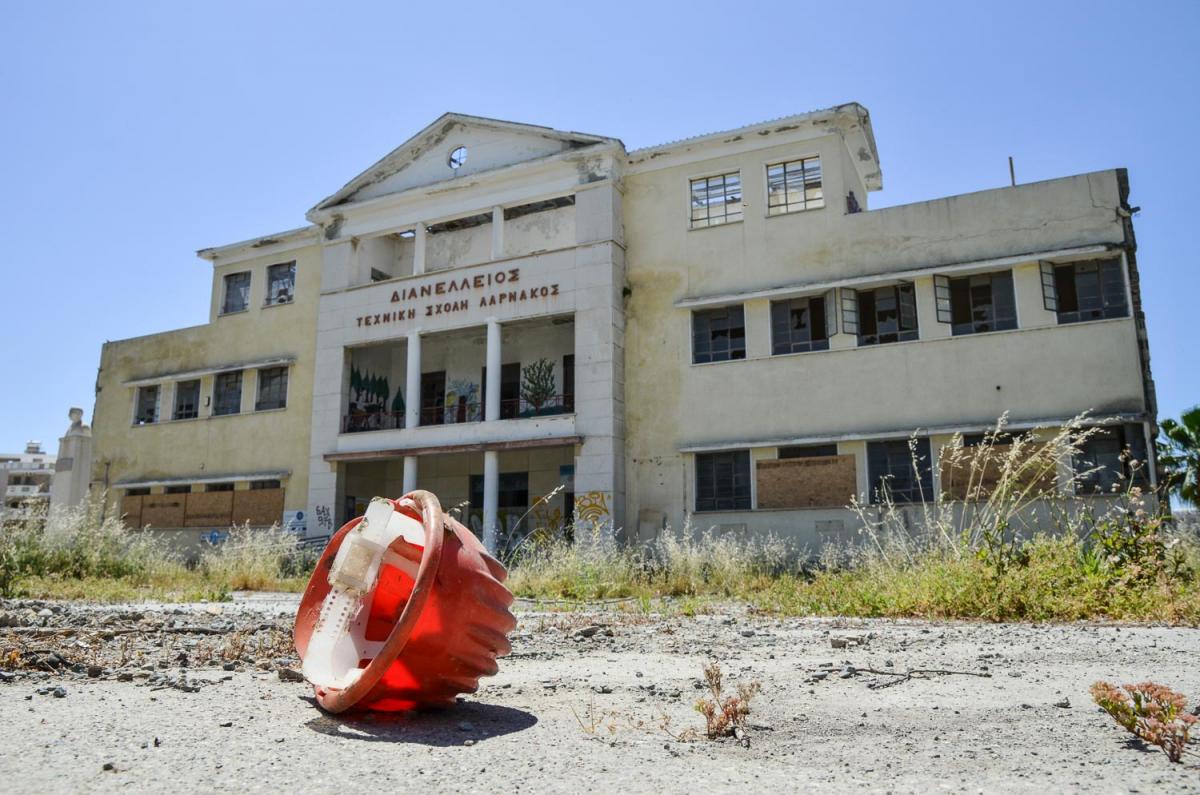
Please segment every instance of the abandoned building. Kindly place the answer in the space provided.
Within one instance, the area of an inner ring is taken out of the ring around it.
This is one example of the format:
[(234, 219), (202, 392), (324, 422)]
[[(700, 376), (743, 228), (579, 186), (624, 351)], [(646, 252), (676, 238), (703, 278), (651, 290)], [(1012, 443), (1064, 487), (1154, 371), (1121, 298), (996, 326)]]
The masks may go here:
[[(640, 540), (685, 523), (727, 531), (775, 531), (815, 546), (853, 531), (850, 497), (870, 501), (884, 481), (898, 500), (939, 499), (939, 449), (961, 434), (968, 444), (1006, 412), (1012, 429), (1056, 426), (1089, 409), (1104, 427), (1085, 451), (1103, 478), (1128, 475), (1128, 457), (1151, 457), (1155, 409), (1125, 170), (1116, 169), (873, 210), (869, 198), (883, 187), (881, 166), (867, 109), (850, 104), (632, 151), (614, 138), (448, 113), (307, 211), (305, 227), (199, 251), (212, 266), (210, 318), (204, 325), (104, 345), (94, 415), (93, 489), (105, 491), (130, 524), (202, 535), (238, 523), (282, 523), (313, 536), (327, 535), (373, 497), (426, 488), (463, 514), (492, 547), (506, 543), (517, 526), (608, 525)], [(923, 466), (911, 467), (909, 441), (913, 433)]]

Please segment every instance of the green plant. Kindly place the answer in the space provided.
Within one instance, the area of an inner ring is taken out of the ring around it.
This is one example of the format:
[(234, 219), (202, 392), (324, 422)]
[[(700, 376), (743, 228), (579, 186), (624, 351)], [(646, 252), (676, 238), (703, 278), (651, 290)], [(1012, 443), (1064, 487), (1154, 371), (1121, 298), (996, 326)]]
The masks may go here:
[(1167, 687), (1149, 681), (1137, 684), (1126, 684), (1121, 689), (1103, 681), (1096, 681), (1090, 690), (1094, 701), (1123, 728), (1149, 743), (1160, 746), (1172, 762), (1181, 762), (1184, 752), (1193, 753), (1187, 747), (1191, 728), (1197, 721), (1196, 717), (1185, 712), (1187, 698)]
[(1177, 494), (1182, 501), (1200, 509), (1200, 405), (1182, 413), (1179, 421), (1164, 419), (1159, 426), (1163, 438), (1157, 442), (1158, 461), (1166, 476), (1166, 487)]
[(522, 368), (522, 374), (521, 397), (528, 403), (535, 414), (554, 396), (556, 388), (554, 373), (554, 364), (547, 359), (541, 358)]

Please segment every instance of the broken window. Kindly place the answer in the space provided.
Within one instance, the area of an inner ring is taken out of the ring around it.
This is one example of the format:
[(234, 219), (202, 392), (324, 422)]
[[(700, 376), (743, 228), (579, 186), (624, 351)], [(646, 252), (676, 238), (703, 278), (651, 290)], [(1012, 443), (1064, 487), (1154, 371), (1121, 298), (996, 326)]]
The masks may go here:
[(1148, 488), (1148, 460), (1144, 433), (1141, 424), (1126, 424), (1093, 430), (1087, 439), (1082, 442), (1072, 458), (1073, 467), (1076, 475), (1076, 492), (1080, 494), (1105, 494), (1125, 491), (1131, 486)]
[(216, 374), (214, 381), (213, 416), (219, 416), (236, 414), (240, 413), (242, 393), (242, 381), (243, 375), (241, 371), (235, 371)]
[(832, 457), (838, 455), (837, 444), (829, 444), (807, 445), (782, 447), (778, 448), (778, 459), (787, 459), (825, 457)]
[(286, 407), (288, 376), (288, 367), (267, 368), (258, 370), (258, 395), (256, 403), (256, 411), (275, 409), (281, 409)]
[(1124, 279), (1119, 257), (1102, 260), (1093, 260), (1054, 266), (1054, 277), (1058, 323), (1063, 324), (1102, 319), (1128, 317), (1128, 309)]
[(826, 303), (824, 297), (818, 296), (771, 302), (772, 333), (772, 355), (823, 350), (829, 349), (829, 330), (826, 315)]
[(200, 386), (200, 380), (191, 380), (177, 383), (175, 389), (175, 398), (172, 419), (177, 420), (193, 419), (198, 417)]
[(160, 388), (158, 385), (138, 387), (135, 411), (135, 424), (141, 425), (156, 423), (158, 415), (158, 405)]
[(857, 291), (857, 318), (858, 342), (859, 346), (918, 340), (918, 326), (914, 285), (904, 282), (897, 285)]
[(690, 203), (691, 209), (690, 224), (693, 229), (718, 225), (741, 220), (743, 215), (740, 171), (727, 174), (690, 180)]
[(695, 458), (696, 464), (696, 511), (747, 510), (751, 509), (750, 454), (748, 450), (698, 454)]
[(269, 266), (267, 273), (267, 296), (266, 305), (289, 304), (294, 300), (294, 292), (296, 269), (295, 261)]
[(249, 305), (249, 297), (251, 278), (250, 272), (241, 272), (224, 276), (224, 293), (221, 314), (227, 314), (245, 311)]
[(707, 363), (745, 358), (744, 306), (740, 305), (693, 312), (693, 363)]
[(281, 481), (277, 479), (265, 479), (263, 480), (256, 480), (250, 481), (249, 488), (252, 490), (269, 490), (281, 488)]
[(889, 499), (895, 503), (924, 502), (933, 498), (930, 442), (926, 436), (912, 440), (905, 439), (869, 442), (867, 448), (870, 502), (874, 504), (886, 503)]
[(768, 215), (778, 215), (808, 209), (824, 207), (821, 165), (819, 157), (813, 157), (767, 166)]
[[(938, 321), (951, 323), (953, 336), (1017, 328), (1016, 306), (1011, 270), (987, 274), (980, 274), (947, 280), (950, 306), (949, 319), (945, 317), (939, 296)], [(935, 278), (935, 293), (937, 287)]]

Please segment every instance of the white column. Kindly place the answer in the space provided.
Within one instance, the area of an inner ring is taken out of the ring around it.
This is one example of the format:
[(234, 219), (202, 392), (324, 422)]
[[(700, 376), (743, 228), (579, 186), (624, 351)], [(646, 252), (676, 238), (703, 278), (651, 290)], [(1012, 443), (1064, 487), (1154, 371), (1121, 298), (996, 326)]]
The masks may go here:
[(497, 547), (498, 525), (499, 460), (497, 451), (488, 450), (484, 452), (484, 464), (483, 487), (484, 494), (483, 515), (483, 544), (489, 552), (495, 553)]
[(491, 259), (495, 260), (504, 258), (504, 207), (497, 206), (492, 208), (492, 228), (491, 251)]
[(405, 427), (410, 429), (418, 426), (420, 417), (421, 350), (421, 339), (419, 329), (409, 332), (407, 339), (406, 385)]
[(418, 460), (416, 456), (405, 456), (403, 460), (403, 476), (402, 491), (406, 494), (417, 488), (417, 480)]
[(494, 319), (489, 319), (487, 323), (487, 340), (486, 361), (487, 373), (485, 415), (485, 421), (499, 420), (500, 416), (501, 363), (502, 359), (501, 344), (501, 330), (500, 323)]
[(415, 227), (414, 236), (413, 274), (417, 275), (425, 273), (426, 239), (426, 226), (424, 222), (418, 222)]

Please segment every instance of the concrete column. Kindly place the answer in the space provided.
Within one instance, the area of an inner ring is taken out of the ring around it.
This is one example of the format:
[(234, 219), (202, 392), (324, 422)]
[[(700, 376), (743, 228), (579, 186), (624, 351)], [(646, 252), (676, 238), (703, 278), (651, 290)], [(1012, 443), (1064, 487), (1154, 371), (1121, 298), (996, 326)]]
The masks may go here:
[(403, 460), (403, 474), (402, 491), (406, 494), (417, 488), (417, 482), (418, 460), (416, 456), (405, 456)]
[(495, 260), (505, 257), (504, 246), (504, 207), (497, 206), (492, 208), (492, 228), (491, 251), (491, 259)]
[(413, 275), (423, 274), (425, 270), (426, 244), (426, 226), (424, 222), (418, 222), (415, 227), (414, 238)]
[(405, 427), (410, 429), (420, 426), (420, 392), (421, 370), (421, 341), (419, 329), (408, 333), (407, 342)]
[(487, 340), (486, 363), (487, 371), (485, 421), (493, 421), (500, 419), (500, 402), (502, 349), (501, 330), (500, 323), (494, 319), (489, 319), (487, 323)]
[(498, 502), (499, 480), (499, 461), (498, 452), (493, 450), (484, 451), (484, 464), (483, 487), (484, 494), (483, 515), (483, 544), (489, 552), (496, 553), (498, 537)]

